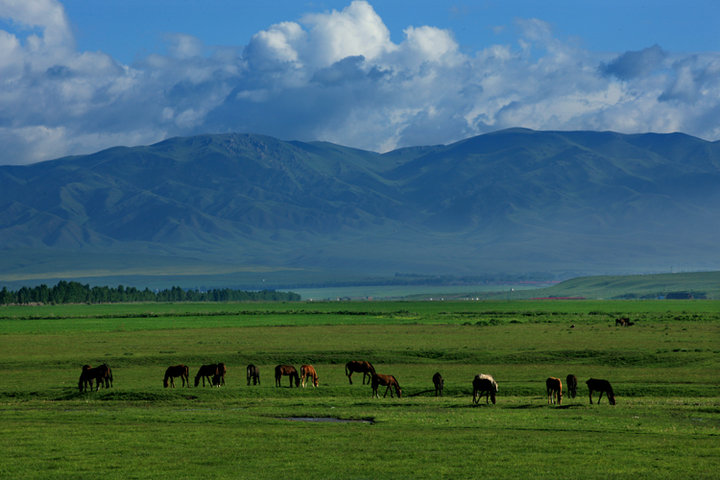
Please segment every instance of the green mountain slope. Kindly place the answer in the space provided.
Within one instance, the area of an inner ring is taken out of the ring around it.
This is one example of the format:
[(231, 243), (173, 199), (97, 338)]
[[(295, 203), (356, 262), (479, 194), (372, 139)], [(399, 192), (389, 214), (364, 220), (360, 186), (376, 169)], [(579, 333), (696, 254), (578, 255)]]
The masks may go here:
[(412, 147), (381, 154), (320, 142), (287, 142), (265, 136), (234, 134), (173, 138), (150, 146), (114, 148), (90, 155), (70, 157), (26, 166), (0, 167), (0, 281), (12, 277), (52, 278), (60, 272), (116, 272), (198, 272), (263, 271), (293, 272), (292, 282), (325, 277), (339, 278), (412, 272), (467, 275), (506, 272), (545, 272), (558, 278), (580, 273), (627, 273), (666, 270), (673, 266), (685, 269), (720, 269), (720, 252), (715, 245), (720, 229), (720, 144), (682, 135), (625, 135), (609, 132), (540, 132), (513, 128), (443, 146)]

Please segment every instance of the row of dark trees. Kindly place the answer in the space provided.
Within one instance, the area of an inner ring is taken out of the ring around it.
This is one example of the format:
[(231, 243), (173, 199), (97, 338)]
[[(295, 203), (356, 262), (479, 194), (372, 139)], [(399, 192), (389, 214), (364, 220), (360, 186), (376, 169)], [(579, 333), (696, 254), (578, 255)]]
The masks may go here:
[(188, 290), (175, 286), (170, 289), (152, 291), (147, 288), (140, 290), (134, 287), (125, 287), (121, 285), (117, 287), (99, 286), (92, 287), (76, 282), (59, 281), (57, 285), (50, 287), (44, 284), (34, 287), (23, 287), (16, 291), (9, 290), (4, 286), (0, 292), (0, 304), (56, 304), (79, 303), (159, 302), (214, 302), (237, 301), (300, 301), (300, 295), (292, 292), (280, 292), (272, 290), (251, 291), (228, 289), (213, 289), (204, 291), (196, 290)]

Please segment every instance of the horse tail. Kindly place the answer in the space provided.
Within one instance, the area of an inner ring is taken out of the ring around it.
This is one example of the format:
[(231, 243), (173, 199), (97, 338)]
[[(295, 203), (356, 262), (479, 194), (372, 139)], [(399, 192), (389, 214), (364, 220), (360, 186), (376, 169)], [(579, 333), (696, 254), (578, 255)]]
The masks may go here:
[(196, 387), (199, 385), (201, 377), (201, 374), (202, 370), (200, 369), (197, 374), (194, 380), (194, 386)]
[(84, 372), (80, 375), (79, 379), (78, 386), (80, 392), (84, 391), (83, 390), (83, 384), (84, 376)]
[(349, 367), (348, 369), (349, 363), (350, 362), (346, 363), (345, 368), (345, 372), (346, 376), (350, 376)]
[(166, 370), (163, 381), (163, 384), (164, 388), (168, 388), (168, 379), (169, 375), (167, 370)]

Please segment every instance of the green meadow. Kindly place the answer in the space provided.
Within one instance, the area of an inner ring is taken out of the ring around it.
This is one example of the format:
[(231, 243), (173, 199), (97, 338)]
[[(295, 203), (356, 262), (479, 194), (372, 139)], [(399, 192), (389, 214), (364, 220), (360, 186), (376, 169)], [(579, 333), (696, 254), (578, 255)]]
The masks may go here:
[[(720, 463), (720, 302), (696, 301), (503, 301), (458, 302), (345, 302), (11, 306), (0, 308), (0, 478), (460, 478), (480, 475), (496, 478), (716, 478)], [(182, 362), (190, 367), (191, 381), (201, 364), (219, 362), (227, 364), (226, 386), (202, 388), (162, 388), (164, 368)], [(344, 372), (344, 362), (357, 359), (371, 360), (378, 372), (396, 375), (404, 393), (401, 398), (371, 398), (371, 390), (356, 373), (350, 386)], [(273, 367), (282, 363), (315, 365), (321, 379), (319, 388), (289, 388), (286, 376), (280, 388), (274, 386)], [(77, 384), (82, 364), (110, 364), (114, 377), (114, 387), (80, 394)], [(547, 405), (544, 382), (549, 375), (564, 378), (571, 373), (580, 379), (577, 398), (565, 394), (561, 405)], [(472, 378), (479, 372), (492, 374), (500, 385), (496, 405), (472, 405)], [(584, 381), (591, 377), (608, 379), (614, 387), (617, 405), (590, 403)], [(251, 362), (261, 367), (261, 386), (247, 386), (244, 368)], [(435, 398), (431, 378), (437, 370), (445, 377), (445, 396)], [(615, 327), (617, 316), (628, 316), (635, 324), (629, 327)]]

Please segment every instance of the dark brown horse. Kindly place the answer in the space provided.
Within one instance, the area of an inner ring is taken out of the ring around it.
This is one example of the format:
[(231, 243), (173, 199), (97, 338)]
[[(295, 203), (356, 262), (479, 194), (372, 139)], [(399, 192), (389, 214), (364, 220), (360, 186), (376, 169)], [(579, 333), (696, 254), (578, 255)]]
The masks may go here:
[(280, 382), (283, 375), (286, 375), (290, 377), (290, 382), (289, 386), (292, 388), (293, 379), (295, 382), (295, 386), (299, 388), (300, 382), (298, 373), (294, 366), (288, 365), (277, 365), (275, 368), (275, 381), (276, 387), (281, 387)]
[(205, 380), (207, 379), (209, 387), (215, 385), (215, 380), (219, 374), (218, 371), (218, 364), (209, 364), (207, 365), (202, 365), (199, 369), (195, 377), (194, 383), (195, 387), (198, 387), (201, 379), (202, 379), (203, 387), (205, 387)]
[(178, 364), (180, 365), (169, 366), (166, 370), (164, 377), (163, 384), (166, 389), (169, 385), (170, 386), (175, 389), (174, 378), (179, 377), (181, 378), (183, 387), (190, 387), (189, 376), (189, 369), (186, 365)]
[(576, 397), (577, 389), (577, 378), (574, 374), (569, 374), (566, 378), (566, 385), (568, 393), (572, 399)]
[(383, 397), (385, 398), (389, 390), (391, 394), (391, 399), (393, 396), (393, 388), (399, 399), (402, 395), (402, 392), (398, 382), (394, 376), (381, 374), (373, 373), (371, 378), (372, 394), (373, 397), (378, 398), (378, 387), (381, 385), (387, 387)]
[(89, 387), (92, 391), (92, 383), (94, 379), (96, 382), (96, 392), (102, 384), (106, 388), (112, 387), (112, 372), (110, 368), (107, 364), (103, 364), (94, 368), (89, 365), (83, 365), (78, 384), (79, 391), (82, 392)]
[(562, 399), (562, 383), (560, 379), (555, 377), (550, 377), (546, 379), (546, 390), (548, 398), (548, 404), (557, 403), (555, 404), (561, 405)]
[(589, 390), (589, 394), (590, 404), (593, 403), (592, 399), (592, 395), (594, 391), (600, 392), (597, 401), (598, 405), (602, 397), (603, 393), (606, 393), (608, 400), (611, 405), (615, 405), (616, 404), (613, 390), (611, 384), (606, 380), (592, 378), (586, 381)]
[(260, 384), (260, 379), (259, 368), (254, 365), (255, 364), (251, 364), (247, 366), (247, 385), (249, 386), (252, 380), (254, 386)]
[(438, 372), (433, 375), (432, 379), (435, 389), (435, 396), (442, 396), (443, 392), (444, 384), (444, 380), (442, 376), (439, 372)]
[(496, 402), (496, 395), (498, 391), (498, 385), (492, 376), (485, 374), (477, 374), (473, 380), (473, 401), (475, 404), (479, 403), (480, 398), (484, 395), (486, 396), (486, 405), (491, 400), (494, 405)]
[(617, 319), (615, 325), (618, 326), (630, 326), (634, 325), (634, 322), (630, 321), (631, 320), (627, 317), (621, 317)]
[(312, 382), (313, 387), (318, 387), (318, 376), (316, 371), (312, 365), (302, 365), (300, 374), (302, 387), (305, 388), (306, 379), (310, 378)]
[(224, 363), (217, 363), (217, 369), (216, 373), (212, 379), (212, 385), (219, 387), (222, 385), (225, 386), (225, 376), (227, 372), (226, 367)]
[(373, 366), (370, 362), (364, 361), (348, 361), (345, 366), (345, 372), (349, 380), (349, 383), (352, 384), (352, 380), (351, 377), (354, 372), (363, 372), (363, 385), (365, 384), (366, 376), (368, 379), (368, 384), (375, 371)]

